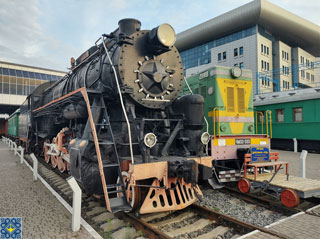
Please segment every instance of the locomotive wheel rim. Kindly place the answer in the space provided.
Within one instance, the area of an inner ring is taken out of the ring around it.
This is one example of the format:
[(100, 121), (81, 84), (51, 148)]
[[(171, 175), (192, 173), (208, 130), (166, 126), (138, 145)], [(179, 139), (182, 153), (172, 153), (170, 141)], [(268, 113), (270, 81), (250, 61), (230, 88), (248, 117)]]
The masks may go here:
[(57, 167), (56, 156), (52, 155), (51, 156), (51, 163), (54, 169), (55, 168)]
[(44, 158), (46, 163), (49, 163), (50, 161), (50, 157), (51, 159), (50, 155), (47, 154), (47, 153), (49, 149), (49, 147), (48, 146), (44, 146)]
[(240, 192), (244, 193), (248, 193), (250, 190), (250, 181), (247, 179), (244, 178), (238, 181), (238, 188), (240, 191)]
[(281, 192), (281, 202), (287, 207), (294, 207), (300, 204), (300, 198), (296, 191), (292, 189), (286, 189)]
[[(131, 206), (132, 207), (131, 211), (132, 211), (136, 210), (140, 202), (140, 189), (141, 188), (130, 185), (129, 186), (130, 180), (128, 173), (129, 172), (123, 171), (121, 172), (122, 176), (126, 191), (126, 194), (127, 200)], [(124, 196), (123, 195), (122, 193), (118, 193), (118, 197)], [(119, 178), (117, 183), (120, 183), (120, 179)], [(119, 187), (118, 189), (120, 189)]]

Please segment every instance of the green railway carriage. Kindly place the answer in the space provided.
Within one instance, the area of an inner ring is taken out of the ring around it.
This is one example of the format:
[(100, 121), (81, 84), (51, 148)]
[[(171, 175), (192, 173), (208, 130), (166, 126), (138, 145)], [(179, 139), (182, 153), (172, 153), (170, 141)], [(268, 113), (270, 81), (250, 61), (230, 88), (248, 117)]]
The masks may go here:
[(251, 147), (261, 146), (268, 147), (270, 141), (268, 135), (260, 134), (256, 134), (255, 130), (253, 102), (252, 77), (252, 71), (235, 67), (214, 66), (198, 74), (192, 76), (187, 79), (188, 85), (184, 85), (182, 94), (190, 94), (189, 85), (193, 93), (203, 95), (205, 102), (204, 107), (204, 111), (208, 124), (208, 133), (212, 136), (211, 145), (211, 155), (214, 162), (215, 172), (217, 172), (220, 182), (237, 181), (239, 177), (235, 177), (234, 171), (239, 176), (245, 153), (249, 151)]
[(262, 114), (264, 122), (266, 119), (266, 113), (269, 109), (271, 113), (272, 123), (272, 137), (271, 144), (272, 148), (281, 149), (287, 149), (294, 150), (294, 139), (297, 140), (299, 151), (304, 149), (310, 151), (320, 152), (320, 87), (316, 88), (305, 89), (299, 90), (273, 93), (256, 96), (254, 103), (256, 111), (260, 112), (258, 115), (258, 132), (266, 132), (266, 127), (261, 127), (262, 119)]
[(19, 119), (20, 109), (17, 109), (14, 113), (9, 116), (8, 121), (8, 135), (12, 137), (17, 138), (19, 135)]

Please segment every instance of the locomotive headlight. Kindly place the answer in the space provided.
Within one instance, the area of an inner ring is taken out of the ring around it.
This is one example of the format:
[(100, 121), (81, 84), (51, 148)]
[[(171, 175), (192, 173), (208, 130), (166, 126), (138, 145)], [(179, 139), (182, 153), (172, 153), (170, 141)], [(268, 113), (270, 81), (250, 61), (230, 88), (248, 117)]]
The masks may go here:
[(148, 37), (149, 38), (149, 42), (154, 48), (154, 46), (158, 46), (166, 48), (173, 46), (176, 40), (175, 32), (171, 25), (165, 23), (151, 30)]
[(147, 147), (152, 148), (157, 142), (157, 138), (155, 134), (151, 133), (147, 133), (144, 138), (144, 143)]
[(175, 41), (176, 41), (175, 32), (171, 25), (165, 23), (165, 24), (160, 25), (157, 30), (157, 35), (159, 42), (165, 46), (169, 47), (174, 45)]
[(201, 138), (201, 142), (205, 145), (207, 145), (209, 143), (210, 137), (209, 133), (205, 132), (203, 134), (202, 132)]

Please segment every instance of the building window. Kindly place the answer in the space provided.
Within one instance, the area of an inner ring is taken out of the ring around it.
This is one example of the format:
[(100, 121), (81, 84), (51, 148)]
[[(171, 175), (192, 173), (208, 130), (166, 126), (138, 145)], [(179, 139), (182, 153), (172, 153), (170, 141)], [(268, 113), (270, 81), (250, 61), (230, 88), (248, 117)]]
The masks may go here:
[(310, 80), (310, 73), (308, 71), (306, 74), (306, 79), (309, 80)]
[(293, 121), (296, 122), (301, 122), (303, 118), (302, 116), (303, 114), (302, 108), (300, 107), (298, 108), (293, 108)]
[(284, 122), (284, 109), (277, 109), (276, 112), (276, 122)]
[(226, 52), (227, 51), (223, 52), (223, 60), (226, 60), (227, 56)]
[(243, 55), (243, 47), (240, 47), (239, 50), (239, 54), (240, 56)]
[(262, 59), (261, 64), (261, 69), (264, 69), (264, 61)]
[(263, 44), (261, 44), (261, 53), (263, 53)]
[(221, 61), (223, 59), (221, 57), (221, 53), (218, 53), (218, 61)]
[(301, 77), (304, 78), (305, 78), (305, 71), (303, 70), (301, 70)]
[(269, 47), (267, 47), (267, 55), (269, 55)]
[(311, 82), (314, 83), (314, 76), (315, 75), (311, 74)]
[(234, 57), (237, 57), (238, 55), (238, 48), (234, 48)]
[(267, 69), (266, 64), (266, 62), (264, 62), (264, 69)]
[(267, 63), (267, 69), (269, 72), (269, 63)]
[(241, 69), (244, 68), (244, 63), (242, 62), (240, 62), (239, 66)]
[(285, 81), (283, 81), (283, 89), (287, 89), (287, 82)]
[(266, 54), (266, 46), (264, 46), (264, 54)]

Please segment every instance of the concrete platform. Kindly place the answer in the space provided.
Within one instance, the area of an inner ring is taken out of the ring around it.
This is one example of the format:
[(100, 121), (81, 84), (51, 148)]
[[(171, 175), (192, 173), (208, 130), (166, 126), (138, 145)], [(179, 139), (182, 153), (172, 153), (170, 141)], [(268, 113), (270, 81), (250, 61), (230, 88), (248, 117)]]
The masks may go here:
[(4, 143), (0, 142), (0, 193), (1, 197), (0, 204), (0, 217), (22, 217), (22, 238), (27, 239), (48, 238), (75, 238), (82, 239), (93, 238), (82, 226), (80, 231), (73, 233), (71, 229), (71, 215), (40, 181), (35, 182), (34, 183), (31, 170), (24, 164), (20, 164), (18, 157), (14, 155)]
[[(272, 152), (279, 152), (279, 160), (289, 162), (289, 175), (298, 176), (300, 176), (300, 156), (301, 152), (296, 153), (289, 151), (276, 150), (272, 150)], [(306, 160), (306, 178), (314, 179), (316, 180), (320, 180), (320, 172), (319, 174), (320, 168), (320, 154), (318, 154), (308, 153)]]
[[(312, 215), (307, 214), (302, 212), (294, 215), (290, 217), (279, 221), (266, 227), (274, 232), (284, 236), (289, 239), (319, 239), (320, 231), (320, 217)], [(244, 239), (265, 239), (278, 238), (278, 237), (263, 233), (259, 231), (255, 231), (255, 232), (248, 234), (239, 238)]]

